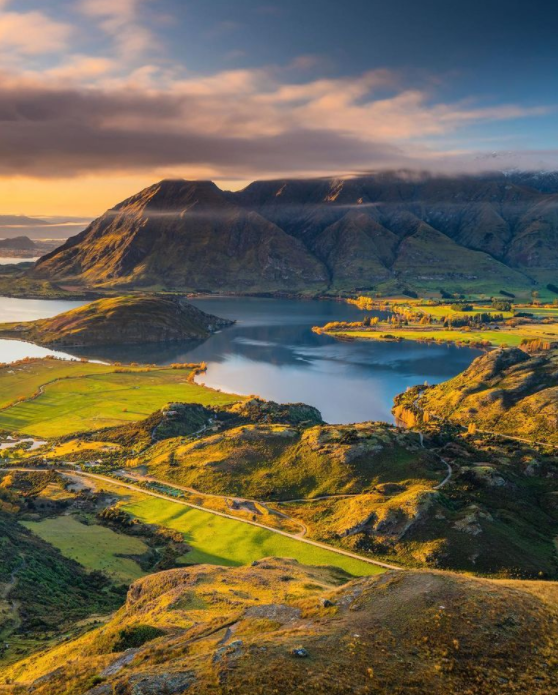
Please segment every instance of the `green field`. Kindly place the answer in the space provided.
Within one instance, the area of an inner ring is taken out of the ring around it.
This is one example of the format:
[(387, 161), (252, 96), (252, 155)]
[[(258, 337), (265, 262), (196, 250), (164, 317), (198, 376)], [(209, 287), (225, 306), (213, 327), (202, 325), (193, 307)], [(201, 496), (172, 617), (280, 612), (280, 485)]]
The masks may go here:
[(558, 323), (554, 324), (523, 324), (515, 328), (507, 328), (503, 330), (467, 330), (424, 327), (408, 328), (399, 328), (388, 325), (379, 325), (375, 331), (345, 330), (326, 331), (328, 335), (340, 338), (352, 338), (381, 341), (386, 340), (385, 335), (395, 336), (406, 340), (425, 341), (455, 342), (463, 344), (487, 342), (496, 347), (503, 345), (510, 347), (517, 347), (525, 340), (538, 340), (554, 342), (558, 340)]
[(27, 528), (60, 550), (62, 554), (78, 562), (89, 570), (99, 570), (121, 582), (130, 583), (145, 574), (135, 560), (121, 556), (132, 555), (141, 555), (149, 549), (141, 540), (127, 535), (117, 533), (108, 528), (95, 524), (85, 525), (71, 516), (61, 516), (54, 518), (49, 518), (39, 522), (22, 522)]
[(0, 370), (0, 404), (5, 405), (0, 412), (0, 429), (49, 438), (140, 420), (171, 401), (199, 403), (205, 405), (223, 405), (237, 401), (240, 397), (215, 391), (188, 381), (190, 370), (163, 368), (144, 371), (137, 369), (121, 373), (114, 366), (74, 362), (65, 363), (51, 360), (43, 360)]
[(328, 331), (328, 335), (335, 337), (364, 339), (380, 341), (385, 340), (382, 336), (387, 334), (402, 338), (406, 340), (423, 341), (431, 340), (445, 342), (473, 343), (487, 341), (496, 346), (504, 345), (509, 346), (518, 346), (526, 336), (518, 332), (514, 333), (499, 331), (465, 331), (440, 329), (431, 329), (421, 330), (401, 329), (383, 326), (376, 331)]
[(411, 304), (409, 308), (432, 316), (438, 319), (449, 316), (456, 317), (471, 317), (483, 313), (488, 313), (492, 315), (502, 315), (505, 319), (513, 317), (513, 312), (509, 311), (501, 311), (494, 309), (489, 305), (473, 305), (472, 311), (461, 311), (456, 309), (454, 305), (448, 304), (433, 305), (423, 304)]
[(339, 567), (356, 576), (362, 576), (380, 573), (385, 571), (380, 567), (298, 541), (273, 532), (161, 499), (135, 494), (122, 508), (145, 523), (155, 524), (174, 529), (183, 533), (187, 543), (192, 547), (192, 551), (182, 558), (187, 563), (206, 563), (233, 566), (248, 564), (256, 560), (269, 556), (293, 558), (304, 564), (311, 565), (331, 565)]
[(86, 375), (99, 374), (111, 369), (105, 365), (64, 360), (36, 359), (13, 364), (8, 364), (0, 367), (0, 409), (8, 406), (21, 398), (28, 398), (33, 396), (41, 386), (57, 379)]

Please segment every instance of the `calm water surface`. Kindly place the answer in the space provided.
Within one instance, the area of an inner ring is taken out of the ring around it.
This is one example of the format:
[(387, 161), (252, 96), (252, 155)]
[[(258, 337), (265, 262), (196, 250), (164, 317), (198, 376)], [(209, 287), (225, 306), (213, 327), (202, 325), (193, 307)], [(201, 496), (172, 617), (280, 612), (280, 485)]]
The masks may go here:
[[(312, 333), (311, 327), (335, 320), (359, 320), (364, 314), (354, 306), (332, 301), (315, 301), (245, 298), (202, 298), (191, 302), (208, 313), (237, 320), (235, 325), (216, 334), (204, 342), (72, 350), (71, 355), (99, 359), (167, 364), (174, 362), (205, 361), (209, 364), (208, 372), (199, 380), (210, 386), (241, 394), (255, 394), (282, 402), (301, 401), (317, 406), (327, 421), (344, 423), (371, 420), (394, 421), (390, 411), (394, 395), (417, 383), (435, 383), (450, 378), (466, 368), (479, 352), (467, 348), (411, 343), (342, 342)], [(49, 316), (79, 305), (79, 302), (0, 299), (0, 321), (23, 320)], [(38, 356), (53, 352), (18, 341), (0, 341), (0, 361), (7, 362), (29, 355)]]
[(0, 257), (0, 265), (6, 265), (24, 263), (35, 262), (39, 259), (38, 257), (30, 258), (8, 257)]

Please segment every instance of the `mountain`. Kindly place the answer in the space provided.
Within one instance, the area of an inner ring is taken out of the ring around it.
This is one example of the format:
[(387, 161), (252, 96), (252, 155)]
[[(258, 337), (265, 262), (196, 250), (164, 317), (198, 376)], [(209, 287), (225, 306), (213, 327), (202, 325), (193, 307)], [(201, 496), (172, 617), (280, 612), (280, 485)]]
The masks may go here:
[(20, 323), (0, 324), (0, 335), (28, 340), (43, 345), (81, 346), (154, 343), (187, 340), (206, 339), (211, 333), (234, 322), (205, 313), (178, 296), (141, 295), (101, 299), (50, 318)]
[(203, 290), (223, 290), (254, 291), (262, 288), (269, 291), (289, 289), (295, 291), (311, 287), (317, 290), (325, 286), (327, 279), (326, 270), (300, 242), (254, 211), (245, 209), (234, 203), (211, 182), (166, 181), (149, 188), (119, 205), (94, 222), (81, 234), (71, 239), (59, 249), (43, 258), (32, 274), (37, 277), (69, 277), (93, 284), (176, 287)]
[(161, 181), (118, 205), (58, 249), (42, 258), (31, 273), (34, 278), (77, 282), (97, 286), (127, 286), (244, 293), (265, 292), (332, 292), (391, 287), (457, 291), (473, 289), (487, 294), (512, 289), (527, 294), (533, 287), (558, 280), (558, 187), (550, 176), (537, 178), (506, 174), (471, 177), (436, 177), (387, 173), (353, 178), (267, 181), (254, 182), (239, 192), (225, 192), (209, 181)]
[(429, 421), (436, 417), (466, 425), (475, 425), (479, 429), (558, 445), (558, 347), (529, 354), (520, 348), (504, 348), (489, 352), (473, 361), (469, 368), (451, 380), (435, 386), (415, 388), (396, 398), (395, 414), (403, 420)]
[(382, 575), (354, 580), (333, 568), (304, 567), (293, 560), (267, 558), (246, 567), (228, 568), (205, 565), (167, 571), (143, 578), (131, 585), (125, 606), (104, 625), (76, 639), (67, 640), (5, 670), (4, 678), (13, 684), (2, 689), (3, 693), (107, 695), (114, 693), (141, 695), (247, 695), (321, 695), (405, 693), (451, 695), (465, 693), (491, 695), (519, 692), (541, 695), (555, 692), (557, 673), (555, 646), (558, 634), (555, 582), (498, 582), (446, 573), (390, 571)]
[(14, 237), (0, 240), (0, 249), (32, 250), (36, 249), (36, 244), (29, 237), (25, 236)]
[(20, 236), (23, 232), (28, 237), (32, 239), (39, 240), (52, 239), (57, 240), (61, 243), (71, 235), (83, 227), (88, 221), (83, 218), (69, 217), (62, 217), (36, 218), (19, 215), (0, 215), (0, 236), (6, 239)]

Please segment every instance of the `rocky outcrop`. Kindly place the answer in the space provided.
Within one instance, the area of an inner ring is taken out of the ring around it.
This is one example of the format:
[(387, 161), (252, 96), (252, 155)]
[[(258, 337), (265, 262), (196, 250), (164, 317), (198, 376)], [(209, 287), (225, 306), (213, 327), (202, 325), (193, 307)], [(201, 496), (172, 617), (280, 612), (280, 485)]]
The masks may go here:
[(465, 426), (474, 425), (477, 429), (540, 442), (558, 444), (558, 347), (530, 354), (518, 348), (502, 348), (478, 357), (469, 368), (455, 378), (436, 386), (414, 388), (396, 398), (394, 414), (411, 427), (435, 420), (447, 420), (459, 423)]

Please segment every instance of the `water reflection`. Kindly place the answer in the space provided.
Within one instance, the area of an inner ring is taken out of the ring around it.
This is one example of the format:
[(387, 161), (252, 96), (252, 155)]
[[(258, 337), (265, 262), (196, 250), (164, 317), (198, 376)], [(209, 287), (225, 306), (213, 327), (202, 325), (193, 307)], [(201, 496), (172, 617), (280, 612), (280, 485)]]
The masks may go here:
[(207, 385), (242, 394), (255, 394), (280, 401), (302, 401), (317, 406), (328, 422), (354, 422), (368, 419), (393, 421), (391, 410), (393, 397), (410, 386), (426, 381), (434, 383), (450, 378), (466, 368), (478, 353), (474, 350), (452, 346), (405, 343), (342, 342), (312, 332), (310, 327), (334, 320), (359, 320), (364, 314), (355, 307), (339, 302), (296, 301), (246, 298), (207, 298), (194, 301), (197, 306), (207, 312), (237, 320), (235, 325), (216, 334), (202, 342), (72, 350), (72, 354), (100, 359), (166, 364), (177, 362), (206, 361), (209, 365), (208, 373), (200, 379)]

